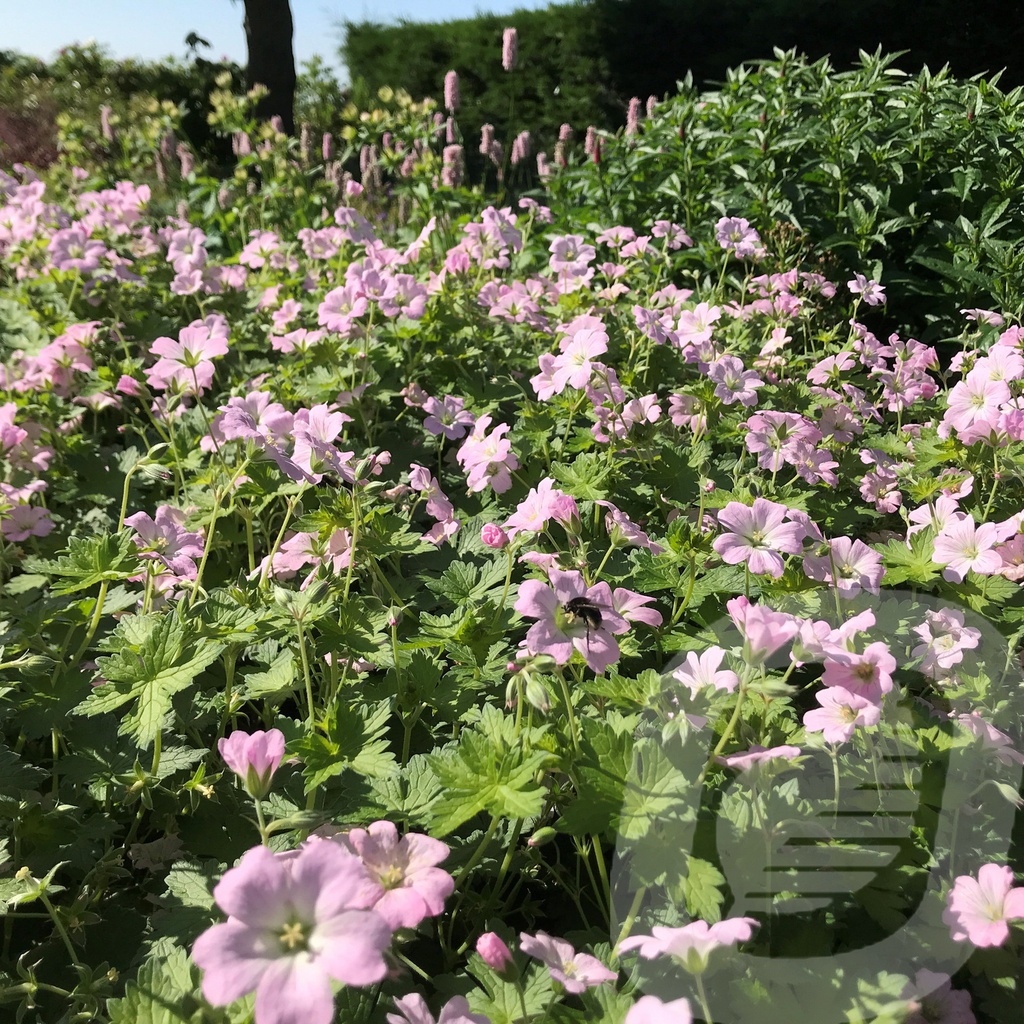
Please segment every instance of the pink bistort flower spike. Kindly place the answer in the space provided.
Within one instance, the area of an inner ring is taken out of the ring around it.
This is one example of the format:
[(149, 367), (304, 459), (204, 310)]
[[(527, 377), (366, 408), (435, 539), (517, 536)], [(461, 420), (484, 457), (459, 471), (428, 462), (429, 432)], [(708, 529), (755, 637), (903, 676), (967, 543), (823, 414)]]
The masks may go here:
[(548, 967), (552, 979), (561, 984), (567, 993), (577, 995), (604, 982), (616, 980), (617, 974), (609, 969), (594, 956), (582, 953), (576, 953), (572, 945), (563, 939), (555, 938), (540, 930), (534, 937), (522, 932), (520, 938), (520, 948), (524, 953), (541, 961)]
[(414, 928), (425, 918), (438, 916), (443, 911), (445, 901), (455, 888), (452, 875), (436, 866), (448, 856), (449, 848), (446, 844), (425, 834), (409, 833), (400, 838), (396, 827), (391, 821), (381, 820), (364, 829), (353, 829), (338, 837), (338, 841), (358, 855), (371, 877), (381, 885), (383, 892), (373, 909), (384, 918), (394, 930), (403, 927)]
[(214, 1006), (224, 1006), (255, 991), (255, 1019), (261, 1024), (330, 1024), (334, 1016), (333, 982), (363, 987), (383, 980), (389, 970), (383, 955), (391, 940), (391, 929), (381, 915), (370, 909), (381, 893), (381, 886), (370, 879), (357, 856), (333, 843), (318, 841), (283, 857), (260, 845), (248, 851), (237, 866), (227, 871), (214, 890), (214, 898), (229, 920), (210, 927), (195, 940), (191, 957), (203, 971), (202, 992)]
[(518, 35), (516, 27), (506, 27), (503, 32), (502, 59), (502, 67), (507, 73), (512, 71), (516, 68), (518, 53)]
[(255, 799), (263, 799), (270, 790), (272, 778), (282, 761), (285, 751), (285, 737), (280, 730), (272, 729), (268, 731), (260, 730), (250, 734), (238, 729), (218, 741), (218, 751), (229, 768), (242, 779), (248, 793)]
[(959, 941), (968, 941), (978, 947), (1002, 946), (1009, 936), (1009, 920), (1024, 918), (1024, 887), (1013, 887), (1014, 874), (1010, 867), (990, 863), (982, 866), (976, 879), (969, 875), (961, 875), (955, 881), (947, 896), (947, 907), (943, 914), (943, 920), (950, 928), (952, 939)]

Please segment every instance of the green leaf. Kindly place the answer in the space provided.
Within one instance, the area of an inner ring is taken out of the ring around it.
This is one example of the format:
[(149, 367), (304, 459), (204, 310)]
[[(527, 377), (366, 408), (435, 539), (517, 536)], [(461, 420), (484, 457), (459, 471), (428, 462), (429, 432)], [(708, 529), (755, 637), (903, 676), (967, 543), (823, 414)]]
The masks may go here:
[(54, 594), (66, 594), (85, 589), (105, 581), (123, 580), (140, 573), (143, 568), (130, 532), (123, 532), (90, 538), (69, 538), (68, 553), (55, 560), (31, 559), (27, 564), (32, 571), (47, 573), (57, 578), (50, 588)]
[(930, 528), (913, 533), (908, 542), (891, 540), (880, 550), (885, 568), (884, 585), (895, 586), (908, 581), (917, 584), (928, 584), (940, 574), (941, 567), (931, 560), (931, 554), (934, 531)]
[(536, 780), (537, 775), (556, 762), (555, 756), (546, 751), (528, 748), (525, 735), (516, 738), (513, 718), (486, 704), (481, 710), (481, 721), (473, 728), (464, 730), (458, 743), (428, 757), (428, 762), (442, 789), (442, 795), (435, 805), (431, 833), (439, 836), (449, 833), (481, 811), (485, 811), (495, 817), (528, 818), (540, 813), (546, 791), (544, 785)]
[(690, 856), (687, 860), (687, 872), (684, 884), (685, 898), (688, 912), (695, 918), (699, 918), (711, 923), (717, 923), (721, 918), (721, 910), (725, 897), (723, 891), (726, 879), (714, 865), (700, 858)]
[(577, 456), (569, 467), (558, 463), (552, 467), (552, 473), (556, 480), (564, 486), (568, 492), (578, 499), (595, 500), (606, 498), (609, 492), (603, 485), (612, 471), (606, 459), (594, 453), (584, 453)]
[(388, 750), (389, 742), (386, 738), (391, 712), (391, 703), (385, 700), (372, 705), (361, 705), (353, 707), (337, 706), (324, 726), (325, 732), (303, 737), (295, 746), (295, 751), (305, 762), (306, 792), (310, 792), (328, 779), (348, 770), (369, 778), (381, 778), (396, 772), (396, 757)]
[(129, 703), (135, 704), (122, 721), (119, 731), (122, 735), (131, 735), (142, 749), (146, 749), (170, 722), (172, 696), (190, 686), (195, 678), (220, 655), (224, 645), (197, 638), (188, 626), (172, 614), (130, 616), (121, 620), (110, 643), (119, 648), (115, 654), (97, 659), (98, 672), (108, 681), (95, 689), (75, 710), (76, 714), (91, 716), (111, 712)]

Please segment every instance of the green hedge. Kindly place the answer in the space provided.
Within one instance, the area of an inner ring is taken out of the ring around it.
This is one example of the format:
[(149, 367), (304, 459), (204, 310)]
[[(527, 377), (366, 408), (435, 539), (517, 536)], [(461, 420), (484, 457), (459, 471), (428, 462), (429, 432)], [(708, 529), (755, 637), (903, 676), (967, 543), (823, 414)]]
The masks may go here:
[[(935, 70), (947, 63), (961, 77), (1007, 69), (1002, 86), (1024, 83), (1018, 54), (1024, 46), (1024, 2), (1018, 0), (862, 0), (854, 5), (841, 0), (585, 0), (577, 4), (434, 24), (347, 23), (342, 55), (354, 81), (362, 78), (373, 89), (387, 85), (441, 100), (445, 72), (454, 67), (462, 79), (461, 125), (472, 145), (482, 123), (494, 123), (502, 133), (528, 128), (550, 137), (566, 120), (580, 131), (590, 123), (614, 129), (623, 123), (629, 97), (672, 94), (689, 71), (700, 88), (723, 81), (727, 69), (746, 61), (771, 58), (772, 47), (796, 48), (814, 59), (828, 55), (839, 69), (855, 62), (859, 50), (907, 51), (896, 64), (911, 73), (926, 65)], [(513, 77), (502, 70), (500, 59), (502, 28), (512, 25), (519, 30), (520, 68)], [(514, 113), (509, 112), (510, 78), (516, 91)]]

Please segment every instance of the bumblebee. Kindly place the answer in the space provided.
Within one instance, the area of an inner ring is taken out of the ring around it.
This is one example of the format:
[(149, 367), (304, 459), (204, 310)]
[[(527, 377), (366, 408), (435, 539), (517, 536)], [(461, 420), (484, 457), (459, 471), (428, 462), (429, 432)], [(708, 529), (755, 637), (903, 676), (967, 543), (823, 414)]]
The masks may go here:
[(563, 607), (569, 624), (573, 624), (578, 618), (585, 623), (588, 649), (590, 644), (590, 631), (600, 628), (603, 620), (600, 606), (593, 601), (585, 597), (575, 597), (566, 602)]

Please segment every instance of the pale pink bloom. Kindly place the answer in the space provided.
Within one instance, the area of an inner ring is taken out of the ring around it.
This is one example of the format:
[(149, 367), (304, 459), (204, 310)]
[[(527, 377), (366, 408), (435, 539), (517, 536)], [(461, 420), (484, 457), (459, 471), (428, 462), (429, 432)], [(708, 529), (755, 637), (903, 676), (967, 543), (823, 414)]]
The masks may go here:
[(1024, 534), (1019, 534), (1006, 543), (1001, 545), (996, 549), (1002, 561), (1002, 565), (998, 571), (1000, 575), (1017, 583), (1024, 579)]
[(998, 313), (994, 311), (977, 308), (971, 308), (967, 309), (960, 309), (959, 312), (964, 315), (967, 320), (997, 327), (1002, 327), (1005, 323), (1005, 319)]
[(655, 597), (645, 596), (624, 588), (616, 588), (612, 594), (612, 607), (615, 612), (628, 622), (642, 622), (654, 628), (660, 627), (663, 622), (663, 616), (656, 609), (645, 607), (655, 601)]
[(760, 237), (745, 218), (735, 218), (723, 217), (716, 224), (716, 237), (722, 248), (734, 252), (738, 258), (757, 257), (764, 254), (764, 250), (760, 243)]
[[(526, 638), (527, 649), (534, 654), (549, 654), (559, 666), (569, 663), (574, 647), (582, 654), (588, 665), (597, 674), (619, 659), (620, 651), (613, 634), (627, 633), (630, 624), (614, 609), (611, 591), (607, 583), (602, 582), (586, 588), (580, 572), (567, 572), (552, 568), (548, 572), (550, 587), (537, 579), (526, 580), (520, 586), (514, 608), (521, 615), (539, 620), (531, 626)], [(566, 610), (566, 605), (581, 598), (597, 606), (601, 615), (600, 626), (593, 627), (582, 617)]]
[(434, 435), (442, 435), (449, 440), (460, 440), (473, 425), (475, 418), (472, 413), (464, 409), (464, 399), (457, 396), (446, 396), (440, 401), (433, 397), (428, 397), (421, 406), (427, 415), (423, 425), (428, 432)]
[(849, 352), (842, 352), (836, 355), (828, 357), (818, 362), (807, 374), (807, 379), (811, 384), (823, 385), (831, 381), (836, 381), (842, 373), (855, 365), (855, 360)]
[(688, 652), (685, 663), (672, 672), (672, 678), (689, 688), (691, 696), (695, 696), (701, 689), (708, 687), (732, 693), (739, 684), (739, 678), (734, 671), (719, 669), (726, 653), (722, 648), (715, 646), (707, 649), (698, 656), (694, 651)]
[(902, 1024), (976, 1024), (976, 1019), (971, 1009), (971, 1000), (968, 992), (952, 989), (949, 975), (936, 973), (926, 969), (919, 969), (913, 982), (909, 982), (901, 994), (902, 998), (911, 1000), (910, 1014)]
[(551, 254), (549, 265), (554, 272), (577, 276), (583, 274), (596, 256), (596, 249), (591, 245), (586, 243), (581, 235), (567, 235), (556, 238), (552, 241), (549, 247)]
[(459, 79), (456, 70), (450, 70), (445, 74), (444, 85), (444, 105), (449, 113), (453, 113), (458, 109), (460, 101)]
[(525, 499), (518, 505), (515, 513), (502, 525), (510, 540), (520, 532), (541, 532), (553, 515), (555, 506), (559, 499), (568, 497), (564, 492), (554, 486), (553, 478), (544, 478), (536, 488), (532, 488)]
[(400, 838), (396, 827), (391, 821), (382, 820), (373, 823), (366, 828), (356, 828), (336, 837), (334, 841), (358, 855), (371, 878), (381, 885), (383, 892), (372, 908), (384, 918), (392, 929), (414, 928), (427, 917), (435, 917), (443, 913), (445, 900), (454, 892), (454, 881), (450, 873), (436, 866), (446, 859), (450, 851), (446, 844), (425, 834), (410, 832)]
[(884, 574), (881, 555), (860, 541), (843, 537), (830, 540), (830, 554), (819, 556), (806, 555), (803, 564), (804, 571), (808, 578), (834, 585), (841, 595), (848, 598), (855, 596), (863, 589), (875, 595), (879, 594), (881, 581)]
[(681, 927), (653, 926), (651, 935), (638, 935), (629, 937), (618, 946), (620, 954), (636, 949), (641, 957), (649, 959), (665, 956), (672, 958), (691, 974), (701, 974), (707, 967), (710, 955), (715, 949), (748, 941), (759, 922), (751, 917), (727, 918), (710, 926), (706, 921), (698, 920)]
[(954, 716), (956, 721), (983, 742), (981, 747), (994, 753), (997, 759), (1007, 765), (1024, 765), (1024, 755), (1011, 746), (1012, 738), (987, 721), (978, 710), (968, 713), (964, 713)]
[(647, 995), (641, 997), (627, 1012), (623, 1024), (692, 1024), (692, 1013), (688, 1000), (682, 997), (666, 1003), (656, 996)]
[(781, 577), (784, 570), (782, 554), (800, 553), (805, 531), (800, 524), (786, 521), (790, 511), (787, 506), (757, 497), (751, 507), (732, 501), (718, 513), (719, 523), (730, 530), (712, 542), (714, 549), (726, 564), (746, 564), (752, 574), (768, 574), (775, 578)]
[(912, 629), (924, 642), (911, 650), (912, 657), (922, 657), (921, 672), (936, 678), (946, 674), (954, 666), (963, 660), (965, 650), (976, 648), (981, 640), (981, 630), (964, 626), (964, 613), (956, 609), (943, 609), (937, 612), (927, 610), (925, 622)]
[(946, 566), (942, 577), (948, 581), (961, 583), (970, 570), (985, 576), (998, 573), (1002, 565), (1002, 559), (994, 549), (998, 542), (997, 527), (990, 522), (978, 526), (972, 518), (967, 517), (961, 520), (949, 521), (935, 539), (932, 558), (937, 564)]
[(960, 511), (958, 501), (952, 498), (942, 495), (935, 500), (934, 505), (924, 505), (908, 514), (908, 518), (911, 524), (907, 531), (908, 538), (914, 534), (929, 527), (933, 528), (937, 534), (941, 532), (950, 521), (969, 518), (967, 514)]
[(542, 353), (537, 360), (541, 372), (531, 378), (530, 382), (539, 401), (546, 401), (554, 395), (564, 389), (565, 384), (563, 380), (561, 389), (557, 387), (554, 380), (554, 375), (556, 368), (556, 357), (550, 353)]
[(1024, 918), (1024, 887), (1013, 887), (1014, 874), (1010, 867), (989, 863), (980, 868), (977, 879), (968, 875), (958, 876), (947, 896), (947, 907), (943, 914), (943, 921), (950, 927), (951, 937), (958, 941), (968, 941), (978, 947), (1002, 946), (1009, 937), (1008, 921)]
[(229, 768), (242, 779), (248, 794), (257, 799), (264, 799), (270, 790), (272, 778), (284, 757), (285, 749), (285, 736), (280, 730), (272, 729), (268, 731), (259, 730), (250, 734), (238, 729), (218, 741), (218, 751)]
[(1005, 381), (993, 380), (985, 374), (972, 372), (949, 391), (947, 398), (947, 408), (942, 423), (958, 433), (980, 422), (986, 425), (995, 425), (1001, 404), (1010, 401), (1011, 393)]
[(214, 898), (229, 920), (206, 929), (195, 941), (191, 957), (203, 972), (202, 993), (213, 1006), (225, 1006), (255, 991), (255, 1018), (262, 1024), (330, 1024), (334, 1017), (333, 982), (364, 987), (383, 980), (389, 971), (383, 955), (391, 941), (391, 928), (371, 907), (381, 892), (356, 856), (331, 842), (316, 842), (283, 857), (260, 845), (248, 851), (236, 867), (228, 870), (214, 889)]
[(176, 575), (194, 578), (197, 572), (196, 560), (201, 558), (204, 550), (204, 539), (200, 532), (189, 532), (184, 529), (186, 513), (165, 504), (156, 509), (155, 518), (142, 511), (125, 518), (124, 524), (136, 531), (135, 544), (140, 550), (142, 558), (160, 562)]
[(681, 347), (687, 344), (695, 345), (711, 340), (713, 326), (721, 317), (721, 306), (711, 306), (706, 302), (700, 302), (691, 310), (684, 310), (680, 315), (676, 330), (676, 342)]
[(17, 503), (6, 509), (0, 508), (0, 532), (6, 540), (15, 543), (24, 541), (31, 537), (46, 537), (55, 527), (48, 510), (23, 503)]
[(769, 748), (754, 744), (746, 752), (739, 752), (729, 755), (719, 755), (716, 759), (717, 763), (736, 769), (742, 772), (747, 772), (758, 766), (777, 759), (791, 760), (801, 755), (801, 747), (789, 745), (782, 745)]
[(559, 393), (568, 385), (579, 390), (585, 388), (589, 382), (594, 368), (596, 358), (608, 350), (608, 336), (601, 324), (596, 327), (586, 327), (578, 329), (569, 337), (563, 339), (560, 344), (561, 353), (555, 358), (551, 378), (555, 393)]
[(590, 988), (617, 978), (616, 972), (610, 970), (594, 956), (582, 953), (576, 953), (572, 945), (563, 939), (555, 938), (540, 930), (534, 937), (524, 932), (520, 936), (520, 949), (526, 954), (539, 960), (548, 967), (552, 979), (561, 984), (569, 994), (577, 995)]
[(756, 389), (764, 386), (764, 382), (755, 371), (745, 369), (741, 360), (733, 356), (723, 356), (708, 367), (707, 375), (716, 385), (715, 394), (725, 406), (739, 402), (746, 407), (754, 406), (757, 402)]
[(879, 702), (883, 694), (891, 691), (893, 687), (892, 673), (896, 671), (897, 663), (885, 642), (878, 641), (869, 645), (862, 654), (834, 649), (829, 651), (825, 662), (822, 683), (830, 687), (837, 687), (864, 697), (875, 703)]
[(731, 619), (744, 638), (743, 658), (746, 663), (753, 665), (759, 664), (792, 639), (800, 630), (801, 620), (791, 615), (776, 611), (765, 605), (753, 605), (746, 597), (740, 596), (728, 601), (726, 607)]
[(510, 428), (507, 424), (500, 424), (488, 433), (492, 418), (489, 414), (477, 419), (471, 434), (466, 439), (455, 456), (467, 475), (467, 485), (470, 491), (480, 491), (490, 485), (496, 493), (502, 493), (511, 487), (511, 472), (519, 468), (518, 460), (511, 450), (511, 442), (504, 436)]
[(594, 503), (606, 509), (604, 524), (613, 545), (618, 546), (635, 546), (645, 548), (655, 555), (663, 553), (666, 549), (662, 546), (652, 541), (648, 535), (642, 528), (627, 517), (619, 508), (609, 501), (598, 499)]
[(424, 998), (419, 993), (412, 993), (403, 997), (395, 997), (395, 1007), (400, 1012), (387, 1014), (387, 1024), (490, 1024), (489, 1018), (481, 1014), (472, 1013), (467, 1000), (462, 996), (454, 996), (443, 1006), (437, 1019), (433, 1017)]
[(880, 707), (867, 698), (837, 686), (826, 688), (815, 693), (815, 697), (821, 708), (804, 712), (803, 721), (806, 732), (821, 732), (826, 742), (836, 744), (844, 743), (851, 739), (858, 725), (869, 726), (877, 724), (880, 718)]
[(513, 27), (506, 27), (503, 32), (502, 59), (502, 66), (504, 71), (509, 72), (515, 69), (517, 63), (518, 49), (518, 38), (517, 29)]
[(867, 279), (864, 275), (857, 273), (854, 279), (847, 282), (847, 286), (853, 294), (860, 295), (862, 300), (868, 305), (873, 306), (885, 303), (884, 287), (876, 281)]

